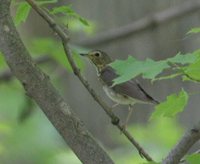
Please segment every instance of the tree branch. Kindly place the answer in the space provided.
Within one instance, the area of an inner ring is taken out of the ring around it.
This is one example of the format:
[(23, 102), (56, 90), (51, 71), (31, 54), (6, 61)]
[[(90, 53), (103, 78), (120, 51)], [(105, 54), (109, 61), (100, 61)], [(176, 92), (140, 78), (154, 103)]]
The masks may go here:
[(109, 30), (105, 32), (102, 32), (98, 34), (92, 38), (89, 38), (78, 41), (76, 44), (89, 47), (93, 47), (110, 43), (111, 42), (124, 38), (129, 37), (144, 31), (148, 29), (154, 28), (158, 26), (183, 17), (191, 13), (192, 13), (196, 12), (200, 10), (200, 2), (194, 1), (188, 1), (182, 4), (165, 10), (161, 12), (159, 12), (149, 16), (146, 16), (130, 24), (117, 28)]
[[(12, 80), (13, 76), (13, 75), (9, 69), (5, 70), (0, 72), (0, 82), (6, 82)], [(49, 56), (45, 55), (43, 56), (41, 56), (35, 59), (34, 62), (37, 64), (42, 64), (48, 62), (52, 60)]]
[(94, 99), (94, 100), (98, 102), (98, 103), (104, 110), (111, 119), (113, 124), (117, 126), (132, 144), (136, 147), (139, 152), (140, 155), (145, 158), (149, 161), (152, 161), (152, 159), (148, 154), (138, 143), (130, 134), (127, 130), (124, 129), (122, 125), (120, 125), (119, 120), (119, 119), (106, 104), (94, 91), (89, 84), (85, 78), (81, 75), (80, 71), (76, 66), (71, 56), (72, 56), (71, 52), (68, 46), (69, 37), (68, 36), (66, 32), (68, 32), (66, 30), (62, 29), (62, 27), (57, 24), (56, 23), (49, 15), (47, 12), (38, 6), (37, 6), (33, 0), (26, 0), (32, 7), (49, 25), (52, 29), (54, 31), (55, 31), (62, 40), (64, 49), (69, 62), (71, 65), (75, 75), (76, 75)]
[(27, 50), (21, 40), (17, 32), (9, 12), (10, 0), (0, 0), (0, 48), (12, 72), (18, 79), (24, 87), (28, 95), (38, 104), (45, 114), (61, 135), (66, 142), (82, 162), (83, 163), (100, 164), (112, 164), (113, 162), (103, 149), (102, 149), (92, 137), (78, 117), (73, 113), (71, 109), (68, 105), (58, 93), (49, 80), (49, 77), (40, 70), (32, 60)]
[(163, 160), (163, 164), (178, 164), (183, 156), (187, 153), (187, 152), (200, 138), (200, 121), (199, 123), (192, 128), (193, 129), (188, 130), (185, 134), (181, 139), (177, 145), (171, 150), (167, 157)]

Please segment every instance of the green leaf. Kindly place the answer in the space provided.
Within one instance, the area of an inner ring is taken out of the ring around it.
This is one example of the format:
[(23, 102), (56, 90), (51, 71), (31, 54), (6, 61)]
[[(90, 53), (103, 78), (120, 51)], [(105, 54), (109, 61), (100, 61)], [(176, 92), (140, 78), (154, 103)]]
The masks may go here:
[[(29, 47), (32, 54), (36, 54), (39, 55), (43, 54), (44, 55), (48, 55), (50, 56), (61, 65), (65, 67), (68, 71), (72, 71), (71, 67), (64, 52), (62, 45), (61, 46), (60, 42), (54, 40), (49, 38), (39, 38), (41, 39), (37, 39), (33, 40), (31, 46)], [(78, 47), (73, 47), (71, 48), (73, 51), (73, 58), (75, 62), (76, 63), (78, 68), (83, 69), (85, 65), (80, 57), (80, 55), (77, 55), (77, 51)]]
[(146, 59), (145, 61), (139, 61), (134, 58), (131, 56), (129, 56), (127, 60), (121, 61), (122, 60), (117, 60), (114, 62), (110, 64), (116, 71), (120, 76), (114, 80), (114, 85), (127, 81), (139, 75), (142, 75), (144, 79), (145, 78), (150, 79), (154, 79), (157, 75), (161, 73), (163, 69), (169, 68), (169, 65), (164, 61), (154, 61), (150, 59)]
[(143, 78), (150, 79), (154, 79), (157, 75), (161, 73), (163, 69), (169, 68), (169, 64), (168, 66), (167, 63), (164, 61), (154, 61), (150, 59), (147, 59), (144, 63), (144, 71), (142, 73)]
[(179, 93), (178, 95), (174, 94), (173, 94), (169, 96), (167, 96), (167, 100), (161, 103), (155, 107), (155, 111), (152, 114), (150, 119), (155, 119), (155, 118), (163, 116), (164, 117), (173, 117), (178, 113), (182, 111), (183, 111), (183, 110), (186, 105), (188, 101), (188, 96), (187, 92), (186, 92), (182, 89)]
[(61, 13), (67, 16), (70, 16), (75, 18), (79, 20), (83, 25), (88, 26), (89, 26), (89, 22), (85, 19), (83, 18), (72, 9), (72, 5), (67, 5), (69, 6), (61, 6), (53, 8), (52, 11), (49, 12), (52, 14), (57, 14)]
[(192, 154), (187, 156), (186, 159), (189, 163), (190, 164), (196, 164), (200, 163), (200, 154), (198, 153), (194, 154)]
[[(84, 34), (91, 35), (95, 34), (96, 30), (96, 24), (94, 22), (90, 21), (87, 20), (87, 23), (85, 22), (84, 23), (85, 19), (81, 23), (81, 20), (76, 18), (73, 18), (67, 19), (64, 17), (63, 16), (62, 21), (65, 25), (69, 27), (69, 29), (71, 32), (80, 33), (84, 32)], [(87, 25), (85, 24), (89, 24)]]
[(184, 68), (184, 73), (189, 76), (192, 80), (196, 81), (200, 81), (200, 59), (198, 60), (194, 63), (193, 63), (188, 66)]
[(27, 2), (23, 2), (19, 3), (19, 5), (17, 9), (16, 14), (14, 18), (15, 25), (18, 26), (20, 23), (25, 22), (30, 12), (31, 7), (30, 6)]
[(177, 55), (171, 58), (168, 58), (167, 61), (173, 63), (177, 63), (181, 64), (185, 65), (183, 64), (188, 64), (192, 63), (196, 61), (200, 53), (200, 50), (196, 50), (198, 51), (194, 51), (193, 53), (189, 53), (185, 54), (184, 55), (179, 52)]
[(195, 27), (197, 28), (192, 28), (191, 30), (186, 33), (188, 34), (193, 34), (200, 33), (200, 27)]
[(32, 53), (39, 55), (44, 54), (44, 55), (48, 55), (52, 57), (54, 59), (60, 64), (66, 68), (71, 71), (71, 68), (66, 58), (65, 54), (61, 45), (59, 42), (57, 42), (50, 38), (41, 38), (33, 40), (30, 48)]
[(68, 14), (66, 15), (71, 14), (75, 14), (75, 12), (73, 10), (71, 5), (67, 5), (69, 6), (64, 6), (54, 7), (52, 11), (49, 12), (52, 14), (59, 14), (57, 13)]
[(138, 75), (138, 71), (134, 70), (132, 70), (131, 66), (133, 65), (138, 68), (141, 64), (141, 62), (136, 60), (136, 59), (130, 56), (129, 56), (127, 60), (122, 61), (120, 60), (116, 60), (112, 63), (110, 64), (112, 68), (113, 67), (116, 71), (116, 73), (120, 75), (119, 77), (114, 80), (114, 84), (117, 84), (122, 83), (135, 77)]
[(79, 17), (80, 22), (86, 26), (89, 26), (89, 24), (87, 20), (81, 17)]
[[(180, 53), (179, 52), (176, 56), (169, 58), (165, 60), (155, 61), (151, 59), (146, 59), (145, 61), (141, 61), (137, 60), (131, 56), (129, 56), (127, 60), (117, 60), (110, 64), (112, 68), (114, 68), (119, 76), (115, 80), (114, 78), (114, 83), (113, 85), (119, 84), (129, 80), (137, 76), (142, 75), (142, 77), (148, 79), (152, 79), (152, 81), (157, 80), (161, 80), (169, 78), (173, 78), (179, 75), (181, 75), (180, 73), (176, 73), (171, 75), (169, 75), (166, 77), (156, 78), (163, 70), (171, 67), (171, 64), (177, 64), (184, 65), (193, 63), (198, 59), (200, 58), (200, 50), (198, 50), (191, 53), (189, 53), (184, 55)], [(180, 65), (181, 69), (183, 68)]]

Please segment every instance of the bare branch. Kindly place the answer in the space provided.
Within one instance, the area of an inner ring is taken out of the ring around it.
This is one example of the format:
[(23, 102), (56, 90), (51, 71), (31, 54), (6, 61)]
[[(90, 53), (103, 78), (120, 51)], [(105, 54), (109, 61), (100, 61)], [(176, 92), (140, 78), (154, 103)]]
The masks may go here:
[(38, 104), (45, 114), (61, 135), (66, 142), (71, 148), (77, 156), (81, 161), (82, 163), (101, 164), (112, 164), (113, 162), (103, 149), (102, 149), (92, 137), (90, 133), (86, 129), (83, 123), (79, 119), (72, 111), (68, 105), (59, 94), (53, 86), (50, 81), (48, 76), (41, 71), (36, 65), (31, 58), (30, 55), (21, 40), (17, 32), (9, 12), (10, 0), (0, 0), (0, 48), (12, 72), (18, 79), (23, 85), (25, 89), (27, 94)]
[(49, 25), (52, 29), (54, 31), (55, 31), (62, 40), (64, 49), (69, 62), (71, 65), (75, 75), (77, 75), (79, 79), (88, 91), (92, 96), (104, 110), (111, 119), (113, 124), (117, 126), (132, 144), (136, 147), (139, 152), (140, 155), (145, 158), (149, 161), (152, 161), (152, 159), (148, 154), (138, 143), (130, 134), (127, 130), (124, 129), (122, 125), (120, 125), (119, 120), (120, 119), (116, 116), (114, 114), (112, 111), (100, 97), (96, 94), (87, 81), (81, 74), (79, 69), (76, 66), (71, 56), (71, 52), (67, 44), (68, 44), (69, 38), (66, 32), (57, 24), (56, 23), (49, 15), (47, 12), (35, 4), (33, 0), (26, 0), (35, 10), (40, 16), (44, 18), (44, 19)]
[(154, 28), (158, 26), (183, 17), (191, 13), (192, 13), (196, 12), (200, 10), (200, 2), (194, 1), (186, 1), (186, 2), (182, 4), (165, 10), (161, 12), (159, 12), (149, 16), (146, 16), (130, 24), (117, 28), (109, 30), (105, 32), (102, 32), (96, 35), (95, 37), (81, 40), (75, 44), (90, 47), (92, 47), (106, 44), (116, 40), (132, 36), (148, 29)]
[(181, 139), (177, 145), (171, 150), (167, 157), (163, 160), (163, 164), (178, 164), (183, 156), (187, 153), (187, 152), (200, 138), (200, 121), (199, 123), (192, 128), (193, 129), (188, 130), (185, 134)]

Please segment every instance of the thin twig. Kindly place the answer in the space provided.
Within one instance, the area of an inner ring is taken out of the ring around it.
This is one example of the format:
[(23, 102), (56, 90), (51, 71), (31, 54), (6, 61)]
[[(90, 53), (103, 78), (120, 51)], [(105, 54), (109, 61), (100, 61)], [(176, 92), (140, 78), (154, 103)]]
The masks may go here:
[(129, 37), (144, 31), (152, 28), (156, 28), (158, 26), (183, 17), (186, 16), (191, 13), (194, 13), (200, 10), (200, 2), (194, 1), (188, 1), (173, 7), (172, 7), (160, 12), (158, 12), (152, 15), (148, 15), (127, 25), (122, 26), (118, 28), (111, 29), (105, 32), (102, 32), (98, 34), (92, 38), (88, 38), (80, 40), (81, 41), (76, 42), (76, 44), (89, 47), (104, 45), (117, 40), (124, 38)]
[(149, 161), (153, 161), (153, 160), (148, 154), (139, 144), (130, 134), (127, 130), (124, 129), (122, 125), (120, 125), (119, 120), (120, 119), (116, 116), (115, 115), (108, 106), (95, 92), (91, 87), (85, 78), (81, 75), (80, 71), (76, 66), (71, 56), (72, 56), (72, 54), (68, 46), (68, 43), (69, 39), (68, 35), (53, 19), (48, 13), (36, 4), (35, 3), (33, 0), (26, 0), (39, 15), (47, 22), (54, 32), (56, 32), (58, 35), (62, 40), (64, 49), (69, 62), (71, 65), (75, 75), (76, 75), (88, 91), (91, 94), (95, 101), (97, 101), (100, 106), (101, 106), (111, 119), (113, 124), (117, 126), (132, 144), (136, 147), (139, 152), (139, 154), (145, 158)]

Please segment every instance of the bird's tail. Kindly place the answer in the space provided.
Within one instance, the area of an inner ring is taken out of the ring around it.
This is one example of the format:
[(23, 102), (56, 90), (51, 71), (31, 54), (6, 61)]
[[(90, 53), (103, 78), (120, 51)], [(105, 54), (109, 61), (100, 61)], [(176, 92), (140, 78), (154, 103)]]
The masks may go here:
[(152, 102), (156, 105), (160, 104), (160, 102), (159, 101), (154, 99), (155, 98), (150, 97), (152, 98)]
[(149, 98), (150, 102), (156, 105), (160, 104), (160, 102), (159, 101), (155, 99), (151, 96), (143, 89), (139, 83), (137, 83), (137, 84), (140, 89), (146, 96), (147, 97)]

